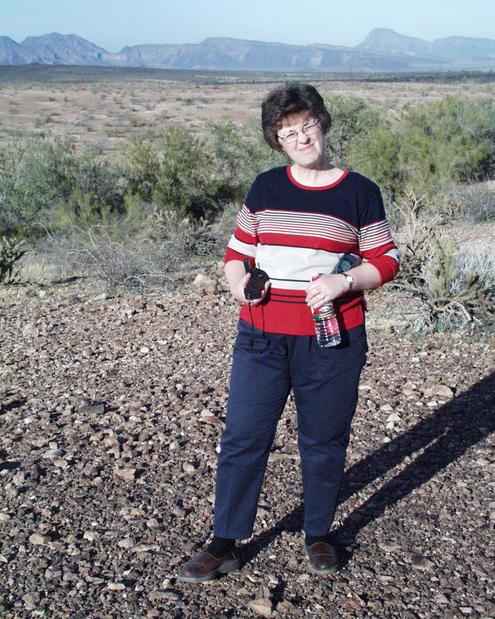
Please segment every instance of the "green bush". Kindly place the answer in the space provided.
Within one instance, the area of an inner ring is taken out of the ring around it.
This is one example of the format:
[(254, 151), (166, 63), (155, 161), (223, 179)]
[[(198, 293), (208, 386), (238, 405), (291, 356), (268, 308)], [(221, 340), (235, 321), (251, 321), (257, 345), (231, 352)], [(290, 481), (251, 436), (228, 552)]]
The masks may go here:
[(41, 232), (40, 225), (60, 227), (66, 219), (68, 224), (77, 219), (81, 210), (91, 211), (95, 215), (109, 210), (116, 213), (122, 212), (124, 195), (126, 190), (125, 183), (119, 171), (93, 151), (77, 154), (73, 140), (67, 139), (36, 137), (15, 139), (0, 150), (0, 233), (9, 234), (17, 233), (26, 236), (35, 236)]
[(452, 182), (463, 182), (483, 179), (488, 175), (494, 160), (495, 128), (495, 102), (489, 100), (477, 102), (449, 95), (434, 103), (409, 108), (402, 116), (401, 144), (399, 156), (400, 165), (406, 184), (421, 192), (425, 191), (434, 192), (443, 188)]
[(215, 173), (218, 180), (218, 193), (222, 200), (230, 201), (234, 200), (242, 202), (256, 176), (267, 169), (277, 166), (287, 164), (288, 160), (285, 154), (270, 149), (264, 140), (262, 132), (257, 121), (251, 121), (238, 125), (230, 121), (212, 123), (207, 126), (209, 144), (212, 151)]
[(328, 143), (331, 160), (340, 167), (347, 167), (352, 164), (349, 159), (349, 148), (353, 142), (367, 135), (369, 131), (380, 123), (380, 113), (378, 109), (370, 107), (363, 99), (357, 98), (351, 99), (337, 96), (324, 101), (331, 116), (332, 122), (328, 137)]
[(366, 133), (349, 146), (348, 155), (352, 167), (370, 178), (379, 185), (388, 203), (395, 200), (397, 194), (403, 190), (403, 173), (399, 165), (400, 139), (397, 129), (390, 124), (382, 124), (377, 127), (369, 129)]
[(68, 140), (56, 140), (51, 142), (41, 138), (15, 139), (0, 150), (0, 232), (6, 234), (29, 234), (35, 222), (47, 214), (56, 200), (67, 198), (72, 190), (73, 144)]
[(147, 202), (153, 202), (163, 208), (175, 208), (180, 216), (191, 216), (197, 219), (213, 214), (218, 206), (217, 200), (218, 182), (215, 176), (212, 157), (204, 140), (193, 135), (186, 127), (175, 125), (163, 130), (155, 144), (151, 145), (135, 140), (128, 149), (127, 172), (130, 190)]

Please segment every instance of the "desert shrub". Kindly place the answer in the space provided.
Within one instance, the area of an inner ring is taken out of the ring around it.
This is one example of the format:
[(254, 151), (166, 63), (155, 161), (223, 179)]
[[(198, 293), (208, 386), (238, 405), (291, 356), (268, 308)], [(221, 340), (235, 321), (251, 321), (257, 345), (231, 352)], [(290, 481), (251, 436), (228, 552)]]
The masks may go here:
[[(73, 221), (70, 210), (76, 218), (80, 209), (78, 205), (82, 200), (81, 195), (89, 203), (95, 214), (106, 209), (117, 212), (121, 211), (126, 188), (119, 170), (93, 151), (77, 154), (73, 140), (45, 137), (29, 137), (14, 140), (0, 150), (0, 231), (7, 234), (18, 233), (28, 236), (39, 234), (38, 223), (60, 225), (66, 219), (69, 223)], [(61, 214), (66, 207), (68, 211), (65, 219)]]
[(452, 282), (452, 288), (454, 292), (461, 290), (465, 287), (467, 278), (470, 273), (476, 274), (481, 284), (487, 288), (495, 303), (495, 241), (483, 240), (474, 241), (462, 243), (458, 248), (454, 255), (454, 259), (458, 274), (457, 278), (454, 278)]
[(473, 184), (459, 185), (449, 191), (452, 200), (457, 202), (461, 207), (463, 217), (469, 221), (474, 222), (484, 222), (495, 221), (495, 187), (491, 187), (486, 183)]
[(133, 137), (128, 147), (126, 154), (126, 174), (128, 181), (128, 188), (130, 193), (138, 197), (145, 202), (151, 203), (158, 180), (159, 160), (159, 152), (148, 142), (144, 141), (142, 137)]
[(370, 107), (363, 100), (335, 97), (327, 102), (333, 121), (328, 137), (331, 159), (338, 165), (352, 168), (368, 176), (380, 186), (387, 201), (393, 202), (397, 196), (413, 187), (419, 193), (428, 192), (431, 196), (447, 190), (454, 183), (463, 183), (488, 178), (495, 161), (495, 103), (490, 99), (475, 101), (449, 95), (436, 102), (407, 108), (398, 114), (386, 113), (378, 107)]
[(19, 272), (19, 262), (26, 252), (23, 240), (16, 237), (3, 237), (0, 241), (0, 283), (7, 284), (11, 284), (18, 280)]
[(433, 329), (473, 329), (477, 327), (495, 327), (495, 304), (494, 285), (495, 246), (491, 243), (486, 245), (483, 252), (456, 248), (452, 241), (441, 236), (435, 228), (437, 222), (427, 214), (432, 210), (424, 196), (419, 198), (411, 191), (396, 207), (403, 213), (404, 221), (403, 237), (401, 245), (401, 270), (394, 286), (408, 291), (423, 301), (427, 311), (426, 324)]
[(366, 135), (372, 129), (381, 123), (379, 108), (369, 106), (363, 99), (357, 98), (352, 99), (336, 96), (325, 101), (332, 118), (332, 124), (328, 136), (328, 144), (331, 160), (338, 166), (348, 167), (351, 163), (349, 159), (349, 149), (352, 143)]
[(67, 140), (59, 140), (49, 141), (42, 138), (15, 139), (0, 150), (0, 231), (6, 234), (17, 233), (29, 233), (35, 221), (48, 212), (55, 201), (67, 198), (72, 190), (73, 144)]
[(399, 159), (406, 185), (413, 186), (419, 191), (437, 191), (452, 182), (464, 182), (482, 179), (488, 175), (494, 160), (495, 128), (495, 103), (489, 100), (476, 102), (448, 95), (439, 101), (432, 103), (409, 108), (402, 114), (402, 123)]
[(84, 229), (74, 228), (71, 235), (59, 238), (58, 243), (74, 268), (80, 273), (86, 273), (97, 277), (113, 288), (136, 289), (146, 289), (166, 287), (174, 283), (181, 273), (191, 269), (195, 261), (205, 256), (211, 256), (216, 246), (217, 240), (206, 222), (192, 222), (189, 218), (179, 219), (176, 211), (172, 209), (158, 209), (150, 219), (148, 228), (143, 228), (140, 233), (128, 238), (123, 238), (119, 229), (121, 225), (100, 226)]
[(351, 167), (368, 176), (379, 185), (387, 202), (395, 200), (397, 194), (403, 190), (404, 175), (399, 164), (400, 140), (398, 129), (391, 124), (382, 122), (379, 126), (370, 129), (364, 134), (351, 143), (348, 149), (348, 156)]
[(60, 202), (52, 208), (47, 221), (49, 228), (55, 231), (69, 231), (75, 226), (85, 229), (98, 224), (108, 225), (116, 220), (115, 213), (111, 206), (97, 202), (95, 199), (95, 194), (88, 192), (84, 192), (76, 188), (64, 202)]
[[(494, 327), (495, 317), (495, 299), (493, 295), (493, 282), (487, 278), (485, 268), (481, 272), (472, 267), (479, 265), (471, 264), (455, 251), (455, 246), (452, 240), (444, 238), (437, 234), (432, 239), (433, 250), (430, 258), (425, 265), (424, 272), (425, 290), (427, 291), (426, 300), (430, 308), (437, 329), (445, 329), (473, 327), (481, 325)], [(495, 262), (492, 255), (491, 263)]]
[(127, 152), (127, 176), (129, 183), (129, 190), (148, 202), (152, 202), (164, 208), (175, 208), (180, 216), (191, 216), (198, 219), (213, 214), (218, 206), (217, 200), (218, 184), (214, 173), (212, 157), (204, 140), (192, 134), (186, 127), (175, 125), (163, 130), (153, 145), (136, 140), (131, 143)]
[(230, 121), (211, 123), (207, 126), (208, 132), (208, 142), (212, 151), (215, 174), (218, 179), (218, 188), (219, 196), (225, 201), (237, 200), (241, 201), (245, 198), (250, 186), (258, 174), (272, 167), (287, 164), (288, 160), (284, 154), (271, 150), (265, 141), (258, 122), (251, 121), (238, 125)]

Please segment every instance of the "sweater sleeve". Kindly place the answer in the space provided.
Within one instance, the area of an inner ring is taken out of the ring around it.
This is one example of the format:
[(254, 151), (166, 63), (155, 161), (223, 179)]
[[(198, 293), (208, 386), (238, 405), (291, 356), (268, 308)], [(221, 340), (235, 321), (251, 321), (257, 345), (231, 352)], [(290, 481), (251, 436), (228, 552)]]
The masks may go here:
[(256, 180), (249, 192), (245, 203), (238, 214), (234, 231), (228, 243), (224, 258), (224, 264), (231, 260), (240, 260), (249, 259), (253, 267), (254, 265), (258, 241), (257, 222), (256, 216), (249, 206), (256, 201), (258, 192), (257, 187), (258, 184)]
[(399, 253), (390, 231), (389, 225), (386, 219), (382, 198), (379, 189), (367, 199), (360, 212), (359, 241), (359, 247), (360, 253), (364, 260), (376, 267), (380, 274), (383, 284), (391, 280), (396, 276), (399, 269)]

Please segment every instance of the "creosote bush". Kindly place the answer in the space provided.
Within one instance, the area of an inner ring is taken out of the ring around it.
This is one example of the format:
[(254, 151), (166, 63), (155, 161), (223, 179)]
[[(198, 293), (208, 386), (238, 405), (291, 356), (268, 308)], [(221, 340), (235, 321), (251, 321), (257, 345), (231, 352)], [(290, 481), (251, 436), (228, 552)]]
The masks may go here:
[(121, 213), (126, 182), (119, 171), (98, 153), (91, 150), (81, 154), (76, 153), (74, 141), (69, 139), (49, 138), (36, 136), (13, 140), (4, 147), (0, 148), (0, 234), (18, 234), (28, 237), (35, 237), (40, 231), (38, 222), (58, 228), (60, 215), (60, 209), (67, 210), (67, 220), (72, 222), (72, 214), (77, 218), (80, 209), (78, 205), (82, 195), (95, 212), (109, 210), (116, 213)]

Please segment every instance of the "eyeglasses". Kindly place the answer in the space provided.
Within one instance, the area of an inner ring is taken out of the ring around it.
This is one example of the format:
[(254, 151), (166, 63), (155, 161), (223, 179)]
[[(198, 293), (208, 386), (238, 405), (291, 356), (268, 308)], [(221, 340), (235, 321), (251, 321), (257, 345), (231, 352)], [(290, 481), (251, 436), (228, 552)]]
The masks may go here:
[(297, 141), (299, 133), (300, 132), (307, 136), (311, 136), (317, 133), (319, 129), (319, 121), (320, 120), (316, 119), (303, 125), (300, 131), (294, 130), (290, 132), (285, 136), (281, 136), (277, 134), (277, 138), (284, 141), (285, 143), (290, 144), (294, 143)]

